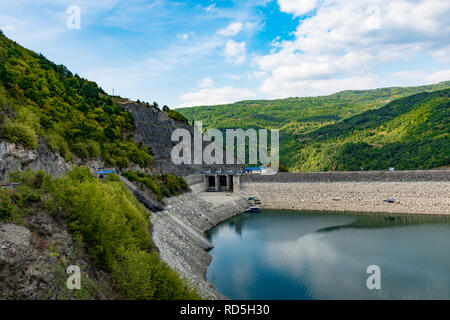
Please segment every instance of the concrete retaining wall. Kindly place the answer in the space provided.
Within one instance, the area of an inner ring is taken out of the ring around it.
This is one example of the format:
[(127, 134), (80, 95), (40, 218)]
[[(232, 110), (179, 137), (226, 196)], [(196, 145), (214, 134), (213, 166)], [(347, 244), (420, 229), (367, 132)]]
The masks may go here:
[(300, 182), (417, 182), (432, 181), (439, 182), (450, 181), (450, 170), (406, 170), (402, 171), (369, 171), (347, 172), (315, 172), (293, 173), (279, 173), (274, 175), (247, 174), (242, 176), (242, 182), (275, 182), (279, 183)]

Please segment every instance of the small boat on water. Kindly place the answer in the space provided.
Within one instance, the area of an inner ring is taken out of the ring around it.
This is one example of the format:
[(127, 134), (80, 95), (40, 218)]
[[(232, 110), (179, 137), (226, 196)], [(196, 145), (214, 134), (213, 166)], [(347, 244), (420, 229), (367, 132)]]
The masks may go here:
[(251, 207), (245, 210), (245, 212), (249, 213), (247, 212), (255, 213), (260, 212), (262, 211), (260, 207)]

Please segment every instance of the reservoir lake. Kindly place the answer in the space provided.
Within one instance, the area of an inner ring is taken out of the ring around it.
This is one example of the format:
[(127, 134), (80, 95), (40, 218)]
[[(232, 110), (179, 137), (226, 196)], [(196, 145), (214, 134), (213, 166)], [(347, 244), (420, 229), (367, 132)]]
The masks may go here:
[[(261, 213), (243, 213), (224, 222), (205, 234), (215, 247), (208, 252), (213, 256), (207, 271), (207, 278), (223, 294), (231, 299), (423, 299), (450, 299), (450, 217), (433, 215), (402, 215), (371, 213), (339, 213), (265, 210)], [(377, 283), (381, 289), (368, 289), (368, 284)], [(372, 270), (369, 266), (379, 266), (379, 273)]]

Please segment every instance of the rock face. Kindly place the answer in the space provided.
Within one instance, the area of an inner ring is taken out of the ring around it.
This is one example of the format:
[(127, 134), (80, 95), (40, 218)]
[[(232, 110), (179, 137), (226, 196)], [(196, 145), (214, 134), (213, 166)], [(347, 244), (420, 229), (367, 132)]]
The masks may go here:
[[(164, 212), (152, 214), (151, 220), (153, 227), (152, 238), (159, 250), (161, 259), (167, 263), (171, 268), (179, 273), (182, 277), (195, 286), (203, 298), (225, 299), (206, 278), (207, 267), (211, 261), (211, 257), (198, 241), (187, 234), (185, 228), (180, 228), (178, 223), (172, 223), (171, 219), (176, 219), (200, 236), (205, 232), (225, 220), (244, 211), (248, 205), (247, 200), (239, 195), (227, 193), (208, 193), (204, 192), (196, 193), (192, 192), (164, 200), (169, 204)], [(194, 185), (190, 189), (196, 189)]]
[[(0, 223), (0, 299), (66, 299), (81, 298), (80, 291), (67, 289), (66, 283), (68, 276), (65, 269), (69, 265), (78, 265), (83, 273), (82, 286), (89, 287), (84, 289), (85, 298), (96, 298), (103, 299), (116, 297), (109, 285), (109, 280), (106, 274), (96, 269), (86, 258), (81, 247), (77, 253), (71, 237), (66, 230), (65, 223), (57, 221), (45, 212), (38, 209), (22, 217), (25, 223), (25, 227), (10, 223)], [(89, 284), (84, 279), (89, 279)]]
[(2, 224), (0, 227), (0, 262), (12, 265), (15, 264), (22, 264), (28, 257), (31, 253), (32, 249), (31, 240), (31, 232), (27, 229), (21, 226), (13, 224)]
[(63, 158), (50, 151), (43, 143), (40, 143), (37, 150), (28, 150), (20, 145), (4, 141), (0, 141), (0, 179), (8, 179), (8, 172), (26, 170), (28, 167), (34, 170), (41, 169), (56, 176), (57, 176), (66, 171), (69, 170), (70, 166)]
[[(135, 120), (137, 130), (134, 135), (134, 139), (138, 142), (142, 142), (145, 145), (152, 148), (154, 154), (152, 163), (155, 167), (158, 173), (172, 173), (182, 176), (186, 176), (202, 172), (207, 169), (221, 169), (225, 168), (230, 169), (243, 168), (243, 166), (238, 164), (230, 165), (182, 164), (176, 165), (172, 162), (171, 157), (172, 148), (179, 142), (172, 142), (171, 137), (174, 130), (179, 129), (184, 129), (190, 132), (192, 139), (191, 150), (194, 151), (194, 128), (182, 121), (177, 121), (171, 118), (165, 113), (153, 107), (147, 107), (143, 105), (131, 102), (121, 103), (122, 107), (130, 112)], [(210, 142), (204, 142), (201, 150), (203, 150)]]
[(76, 158), (74, 162), (67, 162), (57, 153), (50, 150), (42, 140), (39, 143), (37, 150), (29, 150), (18, 144), (10, 143), (0, 139), (0, 180), (8, 180), (8, 172), (21, 171), (26, 170), (30, 168), (34, 171), (41, 169), (54, 176), (58, 176), (69, 171), (74, 164), (80, 165), (82, 164), (91, 168), (98, 168), (103, 166), (103, 162), (99, 160), (82, 161)]

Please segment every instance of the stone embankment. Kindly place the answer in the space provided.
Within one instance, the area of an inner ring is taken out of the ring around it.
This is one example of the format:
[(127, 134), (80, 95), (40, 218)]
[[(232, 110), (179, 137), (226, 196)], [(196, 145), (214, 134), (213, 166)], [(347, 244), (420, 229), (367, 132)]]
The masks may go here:
[(206, 271), (212, 257), (204, 250), (211, 247), (209, 242), (202, 234), (225, 220), (244, 211), (248, 205), (247, 200), (240, 195), (229, 193), (212, 193), (202, 192), (203, 184), (191, 186), (192, 192), (164, 200), (167, 204), (165, 211), (154, 213), (151, 218), (152, 226), (152, 239), (159, 250), (161, 259), (167, 263), (172, 269), (176, 271), (196, 288), (202, 297), (214, 299), (224, 299), (225, 297), (218, 293), (213, 285), (206, 280)]
[[(450, 170), (437, 170), (432, 171), (357, 172), (295, 173), (280, 173), (274, 176), (254, 175), (243, 175), (241, 182), (241, 192), (237, 194), (220, 192), (216, 193), (203, 192), (204, 187), (201, 176), (190, 176), (187, 180), (194, 184), (190, 185), (192, 192), (173, 198), (165, 199), (167, 205), (164, 211), (153, 214), (151, 219), (153, 228), (152, 237), (160, 252), (161, 259), (197, 288), (202, 297), (214, 299), (225, 299), (206, 278), (206, 271), (212, 257), (205, 251), (211, 246), (203, 233), (231, 217), (244, 211), (248, 206), (247, 196), (255, 196), (261, 199), (263, 209), (309, 210), (347, 212), (367, 212), (435, 214), (450, 214)], [(388, 198), (396, 198), (393, 203), (383, 202)]]
[[(263, 209), (312, 210), (350, 212), (376, 212), (422, 214), (450, 214), (450, 170), (436, 170), (424, 171), (367, 172), (336, 172), (314, 173), (280, 173), (274, 176), (252, 175), (247, 175), (242, 179), (241, 192), (244, 196), (256, 196), (261, 199)], [(383, 201), (389, 198), (395, 198), (393, 203)]]

